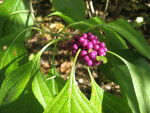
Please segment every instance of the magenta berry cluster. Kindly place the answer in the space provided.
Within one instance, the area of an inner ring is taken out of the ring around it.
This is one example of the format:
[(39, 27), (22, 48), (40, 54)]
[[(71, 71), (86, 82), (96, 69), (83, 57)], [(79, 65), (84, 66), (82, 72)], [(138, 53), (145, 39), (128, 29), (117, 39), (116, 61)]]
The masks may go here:
[(105, 43), (99, 41), (97, 36), (92, 34), (93, 33), (88, 32), (87, 34), (85, 33), (82, 34), (82, 36), (74, 35), (72, 40), (67, 42), (61, 46), (63, 47), (63, 48), (67, 50), (71, 50), (72, 51), (72, 55), (75, 56), (79, 48), (80, 50), (81, 48), (81, 51), (79, 55), (79, 59), (83, 62), (87, 64), (89, 66), (100, 65), (101, 61), (97, 61), (96, 56), (105, 56), (107, 51), (107, 48), (105, 47)]

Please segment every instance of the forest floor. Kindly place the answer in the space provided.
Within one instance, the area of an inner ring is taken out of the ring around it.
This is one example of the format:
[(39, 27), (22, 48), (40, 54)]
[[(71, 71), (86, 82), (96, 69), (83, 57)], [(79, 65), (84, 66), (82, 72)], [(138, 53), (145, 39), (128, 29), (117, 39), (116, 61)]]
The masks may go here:
[[(86, 18), (90, 18), (93, 16), (98, 16), (102, 18), (107, 22), (111, 22), (117, 19), (122, 18), (123, 18), (129, 21), (137, 29), (144, 35), (150, 46), (150, 3), (147, 2), (149, 1), (144, 1), (140, 2), (137, 0), (126, 0), (123, 2), (119, 2), (119, 0), (110, 1), (107, 8), (104, 6), (106, 6), (106, 2), (99, 2), (102, 0), (93, 0), (93, 4), (94, 12), (92, 12), (89, 7), (87, 13), (88, 17)], [(62, 50), (60, 46), (61, 45), (59, 42), (58, 47), (56, 52), (55, 61), (55, 65), (57, 69), (57, 70), (65, 80), (67, 80), (72, 67), (73, 59), (71, 56), (70, 52), (66, 51), (67, 50)], [(90, 98), (91, 86), (90, 78), (86, 69), (86, 66), (78, 62), (76, 66), (76, 79), (78, 83), (78, 85), (82, 92), (89, 98)], [(91, 67), (92, 74), (94, 77), (96, 81), (104, 90), (108, 92), (116, 95), (121, 96), (119, 85), (116, 84), (112, 82), (107, 78), (99, 71), (97, 71), (97, 67)], [(38, 32), (27, 41), (28, 45), (28, 50), (30, 55), (32, 54), (36, 54), (39, 50), (53, 38), (51, 35), (45, 33), (44, 37), (39, 34)], [(36, 18), (37, 22), (39, 22), (47, 15), (53, 12), (54, 10), (52, 6), (49, 1), (50, 0), (34, 0), (33, 3), (34, 9), (36, 14)], [(67, 25), (60, 17), (54, 16), (45, 19), (39, 26), (47, 31), (54, 33), (58, 32), (64, 28)], [(42, 56), (41, 60), (40, 61), (41, 68), (44, 74), (46, 75), (48, 73), (50, 66), (51, 68), (52, 60), (53, 46), (52, 46), (48, 48), (48, 49)], [(139, 26), (135, 25), (135, 21), (137, 17), (141, 17), (144, 19), (143, 23)], [(74, 33), (75, 29), (70, 28), (65, 31), (69, 33)], [(89, 5), (87, 1), (86, 2), (87, 7)]]

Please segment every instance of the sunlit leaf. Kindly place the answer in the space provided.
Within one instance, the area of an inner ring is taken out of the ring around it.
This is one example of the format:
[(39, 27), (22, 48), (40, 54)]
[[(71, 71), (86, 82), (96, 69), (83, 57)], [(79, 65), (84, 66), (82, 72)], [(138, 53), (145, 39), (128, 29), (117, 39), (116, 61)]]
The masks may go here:
[(59, 113), (57, 112), (64, 113), (78, 113), (76, 112), (85, 113), (98, 113), (98, 112), (88, 99), (85, 97), (79, 89), (77, 85), (76, 86), (75, 75), (75, 61), (74, 64), (72, 68), (72, 70), (70, 74), (70, 76), (65, 86), (64, 87), (60, 92), (56, 98), (53, 99), (44, 112), (45, 113)]
[(90, 70), (88, 69), (90, 68), (87, 68), (89, 72), (91, 78), (92, 86), (92, 92), (90, 101), (91, 101), (93, 105), (97, 108), (99, 112), (103, 112), (102, 111), (107, 113), (111, 112), (112, 113), (120, 112), (122, 113), (126, 113), (131, 112), (129, 107), (128, 106), (126, 101), (124, 100), (123, 99), (123, 98), (110, 94), (106, 92), (101, 88), (99, 86), (95, 81), (91, 74)]
[[(6, 76), (11, 72), (16, 69), (20, 66), (28, 61), (28, 56), (26, 48), (24, 44), (24, 40), (25, 40), (27, 35), (26, 34), (27, 32), (30, 33), (31, 29), (29, 29), (25, 31), (25, 28), (33, 24), (33, 20), (32, 19), (29, 15), (29, 12), (20, 12), (19, 11), (23, 11), (29, 9), (29, 5), (27, 1), (21, 0), (6, 0), (1, 4), (0, 5), (0, 43), (1, 41), (0, 48), (0, 56), (1, 54), (0, 61), (0, 86), (5, 76)], [(18, 11), (18, 13), (15, 14), (16, 11)]]
[(138, 51), (143, 55), (150, 59), (150, 47), (141, 33), (133, 28), (133, 26), (126, 21), (122, 19), (120, 19), (118, 20), (108, 24), (108, 27), (115, 30), (117, 32), (123, 36), (126, 40), (130, 42), (130, 44), (136, 48), (137, 50)]
[(102, 59), (103, 63), (107, 63), (107, 58), (103, 56), (96, 56), (96, 59), (99, 61), (101, 61)]
[[(33, 62), (30, 62), (22, 66), (18, 69), (9, 74), (6, 79), (4, 81), (1, 87), (0, 92), (0, 105), (4, 105), (13, 101), (19, 96), (24, 89), (26, 85), (29, 80), (30, 76), (30, 73), (29, 73), (32, 69)], [(23, 70), (26, 69), (26, 71)]]
[(97, 28), (101, 28), (105, 34), (104, 36), (106, 37), (108, 45), (106, 45), (111, 47), (109, 49), (113, 50), (112, 49), (116, 50), (125, 49), (127, 49), (128, 48), (124, 39), (119, 35), (112, 29), (104, 25), (107, 23), (102, 19), (99, 17), (92, 17), (94, 18), (90, 18), (87, 22), (91, 24), (92, 24), (94, 25), (90, 27), (92, 28), (86, 28), (90, 30), (88, 31), (90, 31)]
[[(2, 87), (0, 90), (1, 94), (0, 93), (1, 103), (2, 104), (1, 109), (4, 111), (10, 111), (4, 107), (12, 103), (12, 107), (13, 105), (12, 101), (15, 104), (21, 102), (19, 97), (21, 93), (25, 93), (26, 91), (29, 92), (36, 96), (31, 96), (35, 99), (32, 101), (40, 102), (40, 103), (43, 107), (43, 108), (47, 108), (46, 107), (49, 103), (52, 98), (52, 95), (50, 91), (45, 82), (43, 73), (42, 72), (39, 65), (39, 62), (41, 55), (46, 48), (55, 41), (53, 41), (44, 46), (43, 49), (39, 52), (38, 52), (31, 61), (18, 68), (15, 70), (8, 76), (6, 78), (3, 82)], [(12, 111), (16, 112), (24, 108), (19, 108), (19, 106), (16, 106), (14, 109), (12, 108), (11, 107)], [(25, 106), (30, 107), (28, 103), (24, 103)], [(20, 97), (24, 100), (26, 97), (27, 96), (22, 96)], [(18, 88), (21, 90), (16, 91), (17, 89)], [(34, 104), (39, 106), (41, 105), (38, 104)], [(27, 86), (25, 90), (24, 91), (25, 86)], [(57, 41), (61, 39), (56, 40)], [(9, 82), (6, 81), (10, 80), (9, 81)], [(30, 81), (29, 83), (27, 82)], [(14, 86), (15, 83), (15, 88)], [(26, 83), (25, 81), (26, 79)], [(16, 103), (15, 101), (16, 99)], [(4, 106), (3, 104), (4, 102)], [(14, 82), (15, 81), (17, 82)], [(9, 95), (11, 96), (8, 96)], [(42, 109), (41, 107), (40, 108)]]
[[(27, 62), (28, 61), (27, 52), (27, 51), (24, 45), (24, 40), (20, 39), (25, 35), (22, 33), (18, 32), (7, 36), (4, 38), (0, 39), (1, 44), (0, 45), (0, 56), (1, 54), (0, 61), (0, 83), (2, 82), (6, 75), (7, 75), (15, 69), (16, 69), (21, 65)], [(5, 46), (5, 50), (4, 48)]]
[(46, 77), (46, 82), (49, 87), (49, 89), (52, 93), (53, 91), (54, 97), (61, 91), (61, 90), (64, 86), (66, 82), (65, 81), (59, 74), (56, 69), (54, 64), (53, 66), (52, 64), (52, 66), (49, 71), (49, 72)]
[[(118, 67), (123, 69), (121, 70), (119, 68), (118, 72), (121, 71), (123, 72), (125, 76), (124, 78), (119, 78), (123, 75), (118, 74), (119, 76), (117, 77), (120, 82), (118, 80), (121, 89), (125, 95), (129, 104), (129, 105), (134, 113), (138, 113), (140, 111), (142, 113), (150, 112), (149, 104), (150, 102), (150, 96), (148, 92), (150, 87), (149, 83), (150, 79), (149, 72), (146, 68), (136, 63), (136, 65), (133, 65), (133, 64), (122, 57), (112, 52), (109, 52), (112, 54), (119, 58), (119, 59), (125, 63), (129, 71), (130, 72), (125, 71), (123, 67)], [(136, 59), (136, 56), (138, 59), (138, 55), (137, 55), (133, 57)], [(126, 86), (125, 83), (122, 81), (125, 81), (126, 79)], [(139, 62), (143, 63), (143, 62), (136, 60)], [(129, 57), (129, 54), (126, 56)], [(147, 66), (149, 67), (148, 64)], [(133, 83), (133, 87), (132, 85)], [(114, 63), (114, 60), (113, 61)]]
[(33, 69), (33, 71), (29, 73), (34, 73), (35, 75), (33, 76), (35, 76), (32, 83), (32, 89), (35, 96), (40, 103), (44, 108), (46, 108), (48, 104), (49, 104), (51, 99), (55, 97), (53, 97), (54, 93), (55, 92), (51, 92), (49, 89), (48, 85), (46, 84), (44, 76), (42, 72), (39, 64), (40, 57), (41, 55), (39, 51), (39, 55), (38, 53), (33, 59), (35, 63)]
[(19, 30), (24, 29), (29, 26), (33, 25), (33, 21), (31, 17), (29, 16), (29, 12), (20, 13), (12, 14), (18, 11), (30, 10), (29, 9), (29, 3), (27, 1), (23, 0), (6, 0), (1, 4), (0, 5), (0, 38), (2, 38), (7, 35), (9, 35), (18, 31)]

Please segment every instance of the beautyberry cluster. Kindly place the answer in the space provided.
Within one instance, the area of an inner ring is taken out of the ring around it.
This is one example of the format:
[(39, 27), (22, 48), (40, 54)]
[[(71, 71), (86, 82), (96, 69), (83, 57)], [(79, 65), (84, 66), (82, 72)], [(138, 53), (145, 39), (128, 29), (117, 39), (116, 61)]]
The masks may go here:
[(87, 34), (85, 33), (82, 34), (82, 36), (74, 35), (72, 40), (67, 42), (68, 43), (66, 43), (61, 46), (65, 49), (68, 49), (72, 51), (72, 55), (75, 56), (79, 48), (80, 49), (81, 47), (81, 51), (79, 55), (79, 59), (83, 62), (87, 64), (89, 66), (100, 65), (101, 61), (97, 61), (96, 56), (105, 56), (107, 51), (107, 48), (105, 47), (105, 43), (99, 41), (97, 36), (92, 34), (93, 33), (88, 32)]

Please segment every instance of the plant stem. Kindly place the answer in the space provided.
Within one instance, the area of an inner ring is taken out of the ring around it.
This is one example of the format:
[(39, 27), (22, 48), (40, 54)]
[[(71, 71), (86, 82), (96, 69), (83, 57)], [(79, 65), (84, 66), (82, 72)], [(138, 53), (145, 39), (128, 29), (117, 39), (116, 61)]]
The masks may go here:
[(81, 50), (80, 48), (77, 52), (74, 60), (72, 70), (75, 66), (75, 64), (79, 54)]
[(23, 10), (21, 11), (17, 11), (9, 15), (10, 16), (20, 13), (29, 13), (29, 10)]
[(106, 12), (108, 8), (109, 0), (106, 1), (105, 12)]
[(57, 41), (54, 45), (53, 53), (52, 62), (53, 67), (55, 64), (54, 62), (56, 49)]
[(87, 68), (87, 69), (90, 76), (92, 82), (94, 80), (90, 70), (88, 65)]
[(82, 24), (92, 27), (93, 25), (83, 21), (78, 21), (80, 22), (75, 22), (70, 24), (61, 30), (59, 33), (61, 33), (66, 29), (74, 25)]
[(92, 14), (92, 18), (95, 14), (95, 10), (94, 9), (92, 0), (89, 0), (89, 3)]
[(34, 10), (32, 5), (32, 1), (34, 0), (30, 0), (30, 12), (35, 25), (39, 27), (39, 26), (36, 22), (34, 14)]
[(39, 59), (46, 48), (52, 44), (64, 39), (65, 38), (58, 38), (60, 39), (55, 39), (50, 42), (43, 47), (39, 52), (36, 58), (35, 59), (35, 60)]

